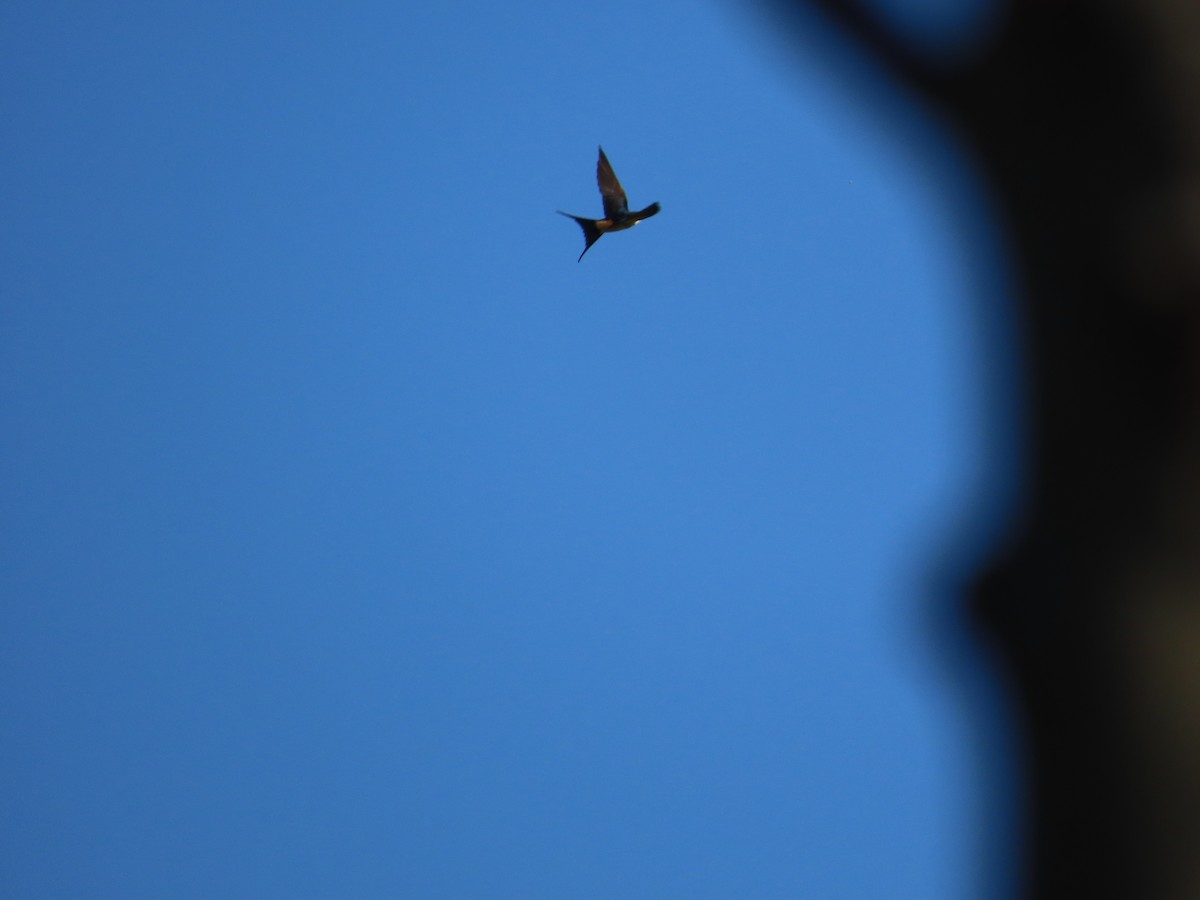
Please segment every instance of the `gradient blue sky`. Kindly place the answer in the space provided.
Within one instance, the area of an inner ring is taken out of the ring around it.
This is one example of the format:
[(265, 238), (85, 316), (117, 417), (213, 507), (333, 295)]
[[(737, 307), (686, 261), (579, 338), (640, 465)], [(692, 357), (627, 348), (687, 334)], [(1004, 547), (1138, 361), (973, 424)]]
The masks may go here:
[[(939, 649), (930, 574), (982, 494), (984, 353), (967, 206), (921, 160), (939, 143), (909, 106), (880, 119), (823, 53), (786, 63), (778, 26), (757, 9), (671, 0), (649, 3), (71, 3), (18, 0), (0, 10), (2, 466), (0, 869), (5, 897), (948, 898), (976, 895), (982, 810), (979, 743), (956, 672)], [(597, 215), (595, 148), (602, 143), (636, 207), (659, 200), (664, 212), (631, 232), (605, 237), (577, 264), (582, 234), (555, 209)]]

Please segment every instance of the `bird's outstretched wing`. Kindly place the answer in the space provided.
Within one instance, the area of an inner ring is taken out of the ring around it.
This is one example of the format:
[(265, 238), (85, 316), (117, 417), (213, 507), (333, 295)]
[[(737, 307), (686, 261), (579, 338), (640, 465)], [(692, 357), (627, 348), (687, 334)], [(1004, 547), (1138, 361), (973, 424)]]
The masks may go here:
[(605, 218), (609, 219), (620, 218), (628, 213), (628, 206), (625, 192), (615, 174), (602, 148), (600, 148), (597, 166), (597, 181), (602, 198)]

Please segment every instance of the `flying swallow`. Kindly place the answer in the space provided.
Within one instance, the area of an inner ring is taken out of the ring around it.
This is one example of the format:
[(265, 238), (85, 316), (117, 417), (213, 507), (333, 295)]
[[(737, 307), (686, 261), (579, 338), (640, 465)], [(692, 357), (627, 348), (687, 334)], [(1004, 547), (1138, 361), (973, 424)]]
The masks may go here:
[(584, 251), (580, 254), (579, 261), (591, 246), (605, 233), (627, 229), (660, 212), (660, 204), (656, 202), (642, 210), (634, 212), (629, 211), (625, 193), (601, 147), (597, 165), (597, 181), (603, 202), (604, 218), (598, 220), (573, 215), (559, 210), (559, 213), (576, 221), (583, 230), (585, 241)]

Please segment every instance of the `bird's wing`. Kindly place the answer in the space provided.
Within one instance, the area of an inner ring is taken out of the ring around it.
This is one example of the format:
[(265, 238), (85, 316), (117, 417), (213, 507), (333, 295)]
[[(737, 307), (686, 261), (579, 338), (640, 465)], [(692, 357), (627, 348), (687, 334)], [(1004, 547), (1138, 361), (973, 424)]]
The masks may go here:
[(628, 207), (626, 195), (601, 147), (597, 167), (597, 181), (602, 198), (605, 217), (609, 219), (618, 218), (628, 213)]

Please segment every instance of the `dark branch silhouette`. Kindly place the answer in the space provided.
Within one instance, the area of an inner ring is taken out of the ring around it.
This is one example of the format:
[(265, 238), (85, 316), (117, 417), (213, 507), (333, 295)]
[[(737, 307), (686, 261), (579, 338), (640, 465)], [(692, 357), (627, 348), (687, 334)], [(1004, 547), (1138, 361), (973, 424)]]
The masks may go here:
[(854, 1), (778, 0), (779, 9), (816, 8), (936, 109), (973, 154), (996, 199), (1015, 252), (1019, 291), (1011, 300), (1022, 331), (1027, 435), (1020, 519), (964, 592), (981, 637), (997, 651), (1011, 682), (1028, 748), (1024, 868), (1016, 880), (1029, 898), (1200, 898), (1200, 390), (1200, 6), (1193, 0), (1026, 1), (1008, 3), (991, 37), (972, 57), (927, 63)]

